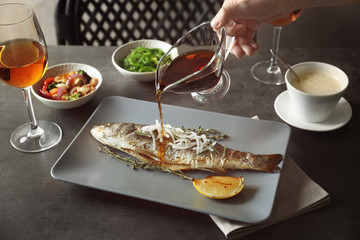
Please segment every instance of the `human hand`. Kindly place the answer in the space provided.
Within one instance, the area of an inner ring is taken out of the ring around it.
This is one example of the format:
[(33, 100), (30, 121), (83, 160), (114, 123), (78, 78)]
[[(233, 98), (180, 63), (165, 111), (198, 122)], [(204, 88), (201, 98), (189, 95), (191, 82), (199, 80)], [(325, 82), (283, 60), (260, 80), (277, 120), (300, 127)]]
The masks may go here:
[(259, 45), (254, 40), (255, 35), (258, 28), (261, 23), (269, 22), (289, 15), (292, 11), (288, 0), (225, 0), (222, 7), (210, 23), (214, 30), (225, 27), (227, 36), (235, 36), (234, 46), (231, 51), (236, 57), (241, 58), (245, 55), (251, 56), (259, 49)]
[[(259, 49), (259, 45), (254, 41), (255, 34), (259, 24), (257, 21), (242, 19), (235, 22), (228, 23), (225, 27), (227, 36), (234, 36), (234, 41), (233, 45), (231, 49), (231, 53), (235, 55), (238, 58), (242, 58), (244, 55), (251, 56)], [(221, 25), (214, 25), (212, 20), (211, 24), (215, 31), (223, 26)]]

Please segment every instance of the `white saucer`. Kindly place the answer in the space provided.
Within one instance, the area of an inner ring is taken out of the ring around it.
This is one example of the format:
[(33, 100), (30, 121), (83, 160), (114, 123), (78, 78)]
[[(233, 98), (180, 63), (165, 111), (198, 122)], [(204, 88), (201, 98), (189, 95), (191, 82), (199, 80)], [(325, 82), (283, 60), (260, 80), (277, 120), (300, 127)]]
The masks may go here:
[(321, 131), (329, 131), (334, 130), (340, 128), (349, 122), (351, 118), (352, 114), (352, 109), (349, 103), (343, 98), (341, 98), (333, 113), (330, 118), (325, 121), (317, 123), (311, 123), (302, 121), (297, 118), (293, 113), (291, 107), (289, 97), (287, 89), (279, 95), (276, 99), (274, 105), (275, 110), (278, 115), (282, 120), (291, 125), (298, 128), (306, 130), (323, 132)]

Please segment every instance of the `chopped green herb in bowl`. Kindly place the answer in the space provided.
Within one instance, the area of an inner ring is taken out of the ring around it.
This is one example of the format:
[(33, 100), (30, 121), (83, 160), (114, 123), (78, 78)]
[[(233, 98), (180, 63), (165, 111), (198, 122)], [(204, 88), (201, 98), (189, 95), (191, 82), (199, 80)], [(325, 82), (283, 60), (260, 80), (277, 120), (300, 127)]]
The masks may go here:
[[(141, 46), (131, 50), (131, 53), (124, 58), (119, 60), (119, 65), (125, 69), (129, 71), (136, 72), (154, 72), (160, 59), (164, 54), (164, 53), (165, 52), (158, 48), (149, 48), (141, 47)], [(166, 62), (171, 62), (171, 58), (167, 57)]]
[[(130, 79), (138, 81), (155, 81), (155, 74), (158, 63), (161, 57), (170, 49), (172, 45), (166, 42), (158, 40), (152, 39), (144, 39), (130, 42), (122, 45), (116, 49), (113, 53), (112, 58), (112, 62), (114, 66), (122, 75), (126, 77), (120, 79)], [(168, 59), (169, 63), (171, 60), (169, 57)]]

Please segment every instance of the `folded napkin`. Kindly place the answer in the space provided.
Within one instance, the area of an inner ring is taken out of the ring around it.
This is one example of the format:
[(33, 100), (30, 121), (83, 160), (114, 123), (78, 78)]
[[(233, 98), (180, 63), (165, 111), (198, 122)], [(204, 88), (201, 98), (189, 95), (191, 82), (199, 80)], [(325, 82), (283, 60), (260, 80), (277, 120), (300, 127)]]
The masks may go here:
[(272, 211), (268, 219), (263, 222), (254, 224), (241, 222), (210, 215), (212, 219), (222, 231), (228, 239), (237, 238), (274, 224), (308, 212), (325, 205), (330, 201), (329, 194), (320, 186), (307, 176), (297, 164), (293, 161), (291, 157), (287, 156), (284, 161), (278, 187)]

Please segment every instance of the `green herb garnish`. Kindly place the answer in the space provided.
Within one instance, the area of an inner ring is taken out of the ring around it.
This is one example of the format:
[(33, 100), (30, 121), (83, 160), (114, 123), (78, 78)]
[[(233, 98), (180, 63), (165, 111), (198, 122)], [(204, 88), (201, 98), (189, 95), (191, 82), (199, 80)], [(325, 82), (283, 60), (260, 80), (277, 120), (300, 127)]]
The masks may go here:
[(62, 99), (67, 100), (74, 100), (78, 99), (82, 97), (82, 93), (81, 92), (77, 92), (79, 93), (76, 93), (72, 95), (68, 96), (64, 95), (62, 98)]
[(199, 135), (204, 134), (207, 138), (217, 140), (223, 140), (228, 137), (226, 134), (221, 134), (218, 130), (214, 129), (205, 129), (200, 126), (196, 129), (192, 128), (185, 128), (184, 126), (180, 127), (185, 131), (192, 131)]
[(188, 180), (192, 180), (194, 179), (186, 175), (180, 170), (173, 170), (169, 168), (161, 166), (156, 164), (143, 162), (139, 160), (135, 159), (136, 160), (129, 158), (123, 157), (119, 155), (114, 152), (109, 148), (106, 146), (102, 145), (98, 145), (99, 149), (99, 151), (104, 153), (120, 161), (125, 164), (125, 165), (130, 167), (135, 170), (140, 168), (141, 169), (149, 170), (151, 169), (155, 169), (160, 170), (164, 172), (171, 173)]
[(86, 79), (88, 82), (92, 79), (84, 70), (79, 70), (75, 73), (83, 75)]
[(49, 91), (54, 88), (56, 88), (58, 83), (54, 81), (55, 82), (52, 82), (48, 85), (47, 90)]
[(152, 136), (146, 133), (135, 131), (134, 133), (140, 136), (150, 137)]

